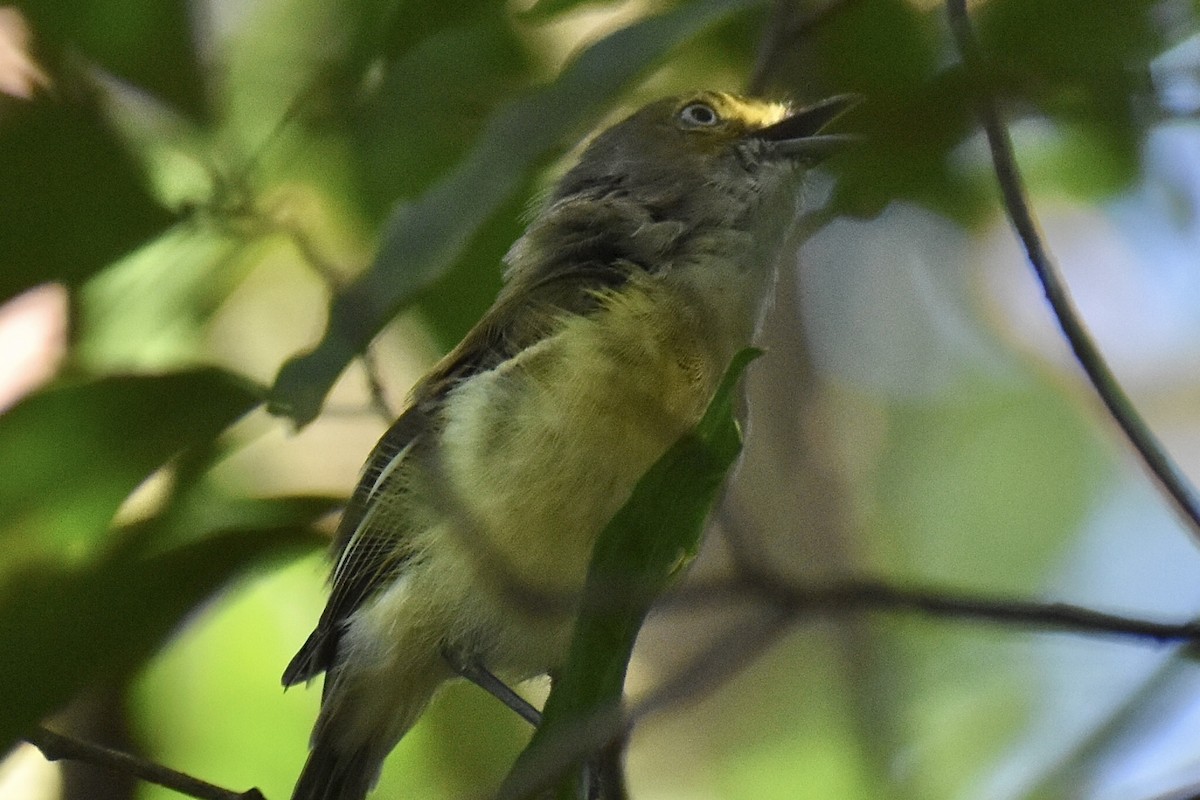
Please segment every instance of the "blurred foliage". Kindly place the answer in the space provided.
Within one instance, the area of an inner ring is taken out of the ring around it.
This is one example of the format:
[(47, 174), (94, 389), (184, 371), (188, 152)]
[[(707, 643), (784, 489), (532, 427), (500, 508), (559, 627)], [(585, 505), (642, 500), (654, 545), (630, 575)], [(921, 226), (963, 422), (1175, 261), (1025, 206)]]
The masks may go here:
[[(146, 181), (88, 93), (82, 91), (76, 99), (42, 98), (28, 104), (0, 96), (0, 172), (5, 178), (0, 197), (0, 216), (5, 222), (0, 228), (0, 300), (38, 283), (54, 279), (76, 287), (128, 251), (164, 229), (171, 217), (151, 196)], [(63, 235), (63, 220), (73, 220), (73, 235)]]
[(37, 33), (40, 56), (52, 65), (61, 66), (80, 56), (120, 78), (154, 94), (197, 119), (207, 117), (204, 77), (196, 49), (196, 33), (192, 27), (193, 14), (198, 10), (187, 0), (17, 0), (15, 6), (25, 14)]
[(157, 376), (113, 376), (77, 385), (60, 385), (28, 398), (0, 418), (0, 502), (6, 510), (0, 537), (22, 536), (46, 544), (53, 542), (64, 552), (101, 543), (104, 531), (123, 500), (167, 460), (186, 449), (204, 444), (256, 404), (256, 398), (244, 383), (215, 370)]
[[(487, 306), (500, 283), (500, 261), (560, 160), (590, 128), (653, 96), (702, 87), (741, 89), (754, 79), (769, 94), (804, 101), (849, 91), (867, 98), (842, 124), (866, 139), (831, 163), (833, 210), (867, 220), (906, 202), (975, 228), (997, 215), (992, 184), (974, 137), (973, 92), (996, 91), (1009, 118), (1036, 129), (1020, 152), (1035, 190), (1090, 203), (1124, 190), (1140, 175), (1140, 143), (1156, 111), (1149, 62), (1196, 27), (1161, 24), (1162, 1), (992, 0), (972, 5), (989, 68), (986, 75), (965, 75), (952, 51), (939, 4), (884, 0), (778, 3), (750, 0), (543, 0), (521, 3), (372, 0), (262, 0), (252, 3), (157, 0), (20, 0), (48, 86), (29, 99), (0, 94), (0, 302), (40, 283), (61, 282), (71, 293), (70, 343), (58, 378), (0, 415), (0, 680), (0, 741), (7, 744), (99, 680), (132, 679), (133, 712), (146, 750), (210, 780), (260, 784), (281, 796), (301, 763), (316, 692), (279, 695), (272, 681), (321, 608), (316, 562), (240, 583), (234, 579), (314, 550), (324, 517), (353, 480), (352, 467), (331, 476), (332, 450), (367, 449), (376, 427), (345, 428), (322, 404), (366, 406), (359, 373), (346, 370), (374, 338), (418, 363), (451, 346)], [(789, 641), (658, 738), (655, 762), (684, 766), (638, 773), (663, 794), (735, 797), (962, 797), (1026, 710), (1016, 698), (1023, 671), (987, 671), (1004, 642), (904, 625), (810, 632)], [(844, 501), (858, 516), (852, 562), (895, 577), (1033, 592), (1076, 534), (1114, 458), (1057, 383), (1025, 370), (981, 380), (975, 364), (936, 402), (858, 397), (864, 412), (839, 431), (861, 445), (860, 483)], [(445, 695), (389, 762), (380, 793), (459, 798), (496, 787), (529, 733), (487, 699), (458, 688)], [(789, 469), (772, 470), (754, 487), (764, 519), (795, 493)], [(271, 399), (294, 420), (246, 420), (266, 395), (249, 377), (278, 375)], [(284, 428), (313, 420), (318, 443), (283, 451)], [(415, 375), (387, 363), (384, 390), (398, 397)], [(912, 738), (923, 744), (898, 778), (890, 760)], [(268, 444), (284, 454), (247, 458)]]

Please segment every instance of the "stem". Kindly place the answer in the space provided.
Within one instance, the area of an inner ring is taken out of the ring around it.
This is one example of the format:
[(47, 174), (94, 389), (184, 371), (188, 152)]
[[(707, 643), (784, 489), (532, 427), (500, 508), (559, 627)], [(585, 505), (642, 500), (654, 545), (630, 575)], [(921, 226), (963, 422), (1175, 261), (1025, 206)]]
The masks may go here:
[[(1006, 212), (1024, 247), (1053, 312), (1077, 360), (1106, 408), (1161, 488), (1168, 496), (1196, 538), (1200, 539), (1200, 498), (1189, 481), (1139, 414), (1088, 333), (1048, 252), (1030, 207), (1008, 133), (993, 100), (986, 91), (977, 95), (978, 112), (985, 132)], [(964, 63), (971, 75), (982, 75), (983, 60), (966, 8), (966, 0), (947, 0), (949, 21)]]

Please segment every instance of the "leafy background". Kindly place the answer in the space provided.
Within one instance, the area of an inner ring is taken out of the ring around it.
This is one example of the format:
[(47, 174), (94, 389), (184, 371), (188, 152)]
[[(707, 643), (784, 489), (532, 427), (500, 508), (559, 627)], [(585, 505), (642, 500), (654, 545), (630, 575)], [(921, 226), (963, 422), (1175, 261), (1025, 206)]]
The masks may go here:
[[(719, 575), (733, 558), (763, 558), (803, 582), (866, 574), (900, 583), (1090, 603), (1108, 609), (1185, 619), (1200, 605), (1196, 549), (1117, 439), (1071, 363), (1005, 224), (940, 3), (913, 0), (447, 3), (388, 0), (29, 0), (0, 8), (0, 403), (0, 733), (7, 748), (41, 717), (223, 785), (285, 798), (303, 760), (318, 691), (279, 691), (278, 674), (321, 610), (324, 538), (365, 454), (382, 430), (357, 353), (370, 340), (385, 394), (395, 407), (414, 378), (473, 323), (498, 289), (500, 258), (521, 230), (522, 214), (588, 130), (655, 96), (702, 87), (757, 90), (802, 101), (853, 90), (868, 99), (845, 123), (867, 139), (812, 180), (805, 199), (829, 221), (806, 240), (796, 272), (785, 276), (750, 383), (752, 415), (747, 453), (694, 576)], [(891, 616), (803, 619), (728, 683), (698, 690), (637, 728), (627, 763), (637, 798), (1144, 798), (1192, 796), (1200, 782), (1198, 674), (1172, 649)], [(1198, 247), (1200, 60), (1196, 4), (1182, 0), (989, 0), (970, 4), (1049, 241), (1101, 346), (1185, 468), (1200, 475)], [(472, 797), (495, 788), (530, 732), (473, 687), (450, 689), (389, 760), (378, 796)], [(638, 641), (628, 691), (644, 697), (730, 628), (752, 624), (763, 610), (741, 606), (660, 612)], [(59, 773), (22, 747), (0, 766), (0, 797), (166, 797), (164, 791), (72, 768)], [(269, 394), (274, 406), (310, 423), (300, 429), (263, 408)]]

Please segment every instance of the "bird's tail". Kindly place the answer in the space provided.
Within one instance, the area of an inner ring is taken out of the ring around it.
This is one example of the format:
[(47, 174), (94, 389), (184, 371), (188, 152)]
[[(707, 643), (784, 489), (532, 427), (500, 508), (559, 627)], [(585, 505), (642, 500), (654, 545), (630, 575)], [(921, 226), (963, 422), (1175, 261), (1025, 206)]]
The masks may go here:
[(293, 792), (293, 800), (363, 800), (377, 778), (381, 763), (368, 746), (359, 747), (345, 752), (333, 741), (327, 737), (315, 741), (303, 770)]
[(380, 680), (378, 675), (326, 674), (326, 682), (332, 682), (323, 697), (321, 713), (313, 733), (310, 753), (292, 795), (292, 800), (362, 800), (378, 780), (384, 759), (399, 740), (416, 722), (437, 689), (449, 676), (442, 664), (432, 664), (428, 669), (412, 671), (401, 681)]

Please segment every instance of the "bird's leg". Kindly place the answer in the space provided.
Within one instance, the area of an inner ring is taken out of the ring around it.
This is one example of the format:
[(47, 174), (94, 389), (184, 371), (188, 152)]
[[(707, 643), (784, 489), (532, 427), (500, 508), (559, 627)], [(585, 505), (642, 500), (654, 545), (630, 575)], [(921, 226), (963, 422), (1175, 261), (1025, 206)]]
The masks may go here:
[(478, 660), (462, 659), (445, 650), (443, 656), (454, 672), (490, 694), (523, 719), (535, 727), (540, 725), (542, 717), (541, 712), (485, 667)]

